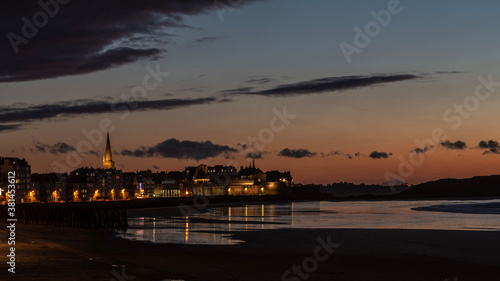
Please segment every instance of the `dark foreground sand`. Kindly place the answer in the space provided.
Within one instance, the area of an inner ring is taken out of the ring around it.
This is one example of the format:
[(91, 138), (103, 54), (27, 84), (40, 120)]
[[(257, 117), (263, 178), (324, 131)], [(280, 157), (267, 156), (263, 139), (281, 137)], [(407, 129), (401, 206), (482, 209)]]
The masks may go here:
[[(404, 230), (309, 229), (291, 229), (269, 230), (236, 234), (236, 238), (246, 240), (245, 244), (233, 246), (212, 246), (157, 244), (135, 242), (116, 238), (109, 231), (32, 225), (18, 225), (16, 231), (16, 275), (8, 273), (5, 261), (8, 248), (6, 241), (6, 227), (2, 224), (0, 232), (2, 262), (0, 280), (118, 280), (282, 280), (282, 274), (294, 265), (301, 265), (304, 259), (313, 256), (315, 248), (319, 245), (316, 239), (320, 237), (326, 240), (329, 235), (332, 241), (341, 244), (326, 261), (320, 262), (317, 270), (309, 274), (307, 280), (451, 280), (494, 280), (500, 280), (500, 232)], [(122, 275), (122, 268), (113, 266), (124, 266), (126, 275)], [(300, 278), (290, 280), (305, 280)]]

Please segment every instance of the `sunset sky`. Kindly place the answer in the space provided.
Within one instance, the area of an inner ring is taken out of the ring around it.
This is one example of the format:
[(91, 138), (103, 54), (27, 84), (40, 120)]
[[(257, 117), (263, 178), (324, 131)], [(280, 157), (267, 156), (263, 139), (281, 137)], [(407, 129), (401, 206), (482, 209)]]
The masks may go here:
[[(341, 181), (360, 183), (382, 183), (397, 177), (410, 183), (453, 177), (500, 174), (500, 72), (499, 1), (330, 1), (326, 0), (208, 1), (103, 1), (62, 1), (48, 8), (52, 14), (31, 34), (23, 35), (23, 16), (33, 23), (33, 15), (43, 10), (35, 1), (6, 2), (2, 10), (0, 57), (0, 156), (26, 158), (35, 172), (54, 172), (54, 165), (71, 169), (83, 166), (101, 167), (106, 138), (90, 141), (84, 131), (101, 131), (102, 123), (110, 125), (111, 143), (117, 168), (127, 171), (147, 170), (162, 171), (180, 170), (197, 164), (246, 166), (252, 139), (257, 139), (257, 166), (263, 170), (291, 171), (296, 183), (329, 183)], [(348, 45), (358, 50), (346, 58), (342, 47)], [(379, 23), (374, 15), (391, 15), (384, 21)], [(281, 119), (284, 110), (295, 118)], [(152, 77), (154, 71), (169, 73)]]

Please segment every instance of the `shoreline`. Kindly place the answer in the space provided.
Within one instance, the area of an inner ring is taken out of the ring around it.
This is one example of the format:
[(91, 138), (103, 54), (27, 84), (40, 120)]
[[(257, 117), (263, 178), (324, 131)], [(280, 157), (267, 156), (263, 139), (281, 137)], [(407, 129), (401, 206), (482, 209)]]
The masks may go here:
[[(128, 217), (140, 217), (139, 213), (151, 213), (157, 211), (165, 211), (165, 216), (178, 216), (183, 214), (180, 210), (182, 204), (186, 205), (186, 207), (196, 209), (196, 211), (201, 213), (206, 211), (211, 208), (224, 207), (237, 207), (246, 205), (275, 204), (297, 202), (318, 202), (322, 201), (335, 202), (350, 202), (391, 201), (403, 201), (407, 202), (420, 201), (463, 201), (474, 200), (483, 201), (500, 199), (498, 196), (486, 197), (478, 197), (456, 198), (452, 197), (448, 198), (400, 198), (396, 197), (384, 198), (380, 197), (370, 198), (363, 198), (359, 197), (353, 198), (333, 198), (326, 196), (327, 197), (316, 198), (294, 199), (284, 198), (277, 200), (264, 200), (219, 202), (210, 202), (210, 197), (204, 197), (208, 199), (208, 205), (200, 210), (192, 206), (194, 205), (187, 205), (185, 201), (179, 201), (177, 205), (173, 205), (159, 206), (155, 205), (148, 207), (139, 207), (126, 209)], [(195, 200), (190, 197), (191, 201)]]
[[(500, 232), (384, 229), (289, 229), (263, 230), (233, 233), (233, 238), (245, 241), (237, 245), (201, 245), (159, 244), (129, 240), (117, 237), (108, 229), (89, 229), (19, 224), (17, 228), (16, 249), (17, 253), (16, 280), (54, 280), (60, 278), (64, 280), (109, 280), (113, 277), (112, 270), (124, 265), (128, 275), (136, 276), (135, 280), (163, 280), (167, 279), (190, 280), (281, 280), (281, 274), (296, 264), (301, 264), (305, 258), (313, 256), (314, 249), (318, 246), (317, 238), (327, 240), (331, 236), (331, 241), (340, 245), (326, 261), (320, 263), (317, 270), (311, 273), (309, 280), (395, 280), (452, 280), (456, 276), (461, 280), (497, 280), (500, 267), (499, 242)], [(6, 242), (2, 242), (0, 248), (3, 254), (7, 249)], [(2, 226), (0, 233), (4, 234), (6, 228)]]
[[(94, 229), (25, 224), (16, 224), (16, 280), (111, 280), (118, 273), (136, 277), (132, 280), (227, 280), (343, 280), (348, 281), (369, 280), (406, 281), (429, 280), (443, 281), (448, 280), (497, 280), (500, 267), (500, 231), (400, 229), (292, 228), (224, 232), (243, 243), (232, 245), (208, 245), (161, 243), (130, 240), (117, 236), (116, 230), (105, 228)], [(318, 239), (340, 244), (325, 261), (318, 262), (317, 269), (307, 274), (308, 278), (293, 279), (293, 274), (283, 279), (281, 275), (295, 265), (302, 266), (305, 260), (314, 256), (315, 250), (320, 244)], [(126, 210), (132, 216), (157, 216), (174, 217), (181, 214), (178, 206)], [(261, 204), (280, 204), (286, 201), (211, 203), (201, 211), (219, 207)], [(6, 223), (0, 224), (0, 251), (2, 255), (8, 252)]]

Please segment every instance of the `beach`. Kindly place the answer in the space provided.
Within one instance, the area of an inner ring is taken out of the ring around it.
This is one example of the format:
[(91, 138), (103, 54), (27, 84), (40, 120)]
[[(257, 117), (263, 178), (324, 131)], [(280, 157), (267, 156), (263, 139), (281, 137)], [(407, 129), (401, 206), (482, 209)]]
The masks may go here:
[[(232, 233), (233, 237), (245, 242), (237, 245), (198, 245), (164, 244), (135, 241), (119, 238), (114, 231), (107, 229), (92, 229), (16, 224), (16, 274), (8, 273), (6, 267), (0, 276), (6, 276), (8, 280), (206, 280), (400, 280), (497, 280), (500, 267), (500, 233), (496, 231), (410, 230), (394, 229), (275, 229)], [(6, 242), (7, 229), (3, 224), (0, 231), (0, 250), (5, 259), (9, 247)], [(153, 213), (175, 214), (175, 209), (150, 211)], [(302, 266), (298, 273), (294, 273), (294, 266)], [(327, 250), (325, 244), (336, 245)]]

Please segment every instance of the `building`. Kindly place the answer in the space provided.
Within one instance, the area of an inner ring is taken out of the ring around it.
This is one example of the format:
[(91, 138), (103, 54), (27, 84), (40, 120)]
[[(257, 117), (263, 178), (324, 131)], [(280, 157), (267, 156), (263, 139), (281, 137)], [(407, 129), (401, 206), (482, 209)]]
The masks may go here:
[(103, 169), (95, 169), (96, 183), (94, 188), (91, 192), (91, 201), (104, 200), (121, 200), (126, 199), (126, 193), (123, 187), (123, 174), (121, 170), (115, 169), (115, 163), (112, 159), (112, 152), (110, 143), (109, 132), (107, 134), (107, 138), (105, 154), (103, 157)]
[(68, 178), (67, 174), (53, 173), (42, 173), (44, 174), (33, 173), (31, 177), (32, 184), (36, 194), (37, 194), (37, 201), (45, 203), (50, 202), (54, 203), (72, 201), (72, 197), (68, 194), (70, 190), (67, 185)]
[(83, 202), (91, 200), (94, 192), (97, 185), (97, 173), (96, 169), (92, 168), (84, 167), (85, 168), (80, 168), (71, 172), (69, 176), (68, 191), (68, 200), (75, 202)]
[(255, 167), (255, 159), (253, 163), (247, 167), (242, 167), (238, 170), (231, 166), (209, 166), (201, 164), (197, 166), (185, 167), (186, 178), (181, 189), (183, 196), (210, 196), (233, 195), (271, 195), (278, 194), (293, 186), (293, 181), (290, 172), (285, 172), (273, 171), (265, 173), (260, 169)]
[(285, 172), (280, 172), (276, 170), (272, 170), (274, 171), (270, 171), (266, 172), (266, 177), (268, 182), (274, 182), (285, 187), (293, 187), (294, 185), (292, 177), (289, 171)]
[(115, 164), (113, 160), (112, 159), (111, 144), (110, 146), (109, 131), (107, 134), (107, 139), (105, 155), (103, 157), (103, 169), (115, 169)]
[(32, 187), (31, 178), (31, 167), (25, 159), (21, 159), (12, 157), (0, 157), (0, 189), (2, 189), (1, 201), (6, 201), (6, 193), (8, 189), (9, 181), (8, 183), (9, 176), (9, 172), (14, 172), (16, 189), (15, 194), (16, 202), (36, 202), (38, 195)]

